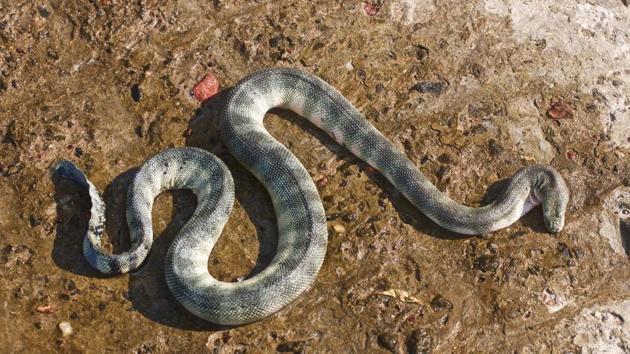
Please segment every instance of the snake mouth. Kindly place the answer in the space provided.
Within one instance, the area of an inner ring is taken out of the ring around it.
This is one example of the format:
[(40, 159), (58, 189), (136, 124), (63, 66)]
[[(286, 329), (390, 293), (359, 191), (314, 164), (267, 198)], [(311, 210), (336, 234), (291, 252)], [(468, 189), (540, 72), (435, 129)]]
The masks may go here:
[(564, 223), (562, 219), (563, 218), (555, 217), (554, 218), (550, 218), (546, 219), (546, 226), (549, 232), (554, 233), (558, 233), (563, 229)]

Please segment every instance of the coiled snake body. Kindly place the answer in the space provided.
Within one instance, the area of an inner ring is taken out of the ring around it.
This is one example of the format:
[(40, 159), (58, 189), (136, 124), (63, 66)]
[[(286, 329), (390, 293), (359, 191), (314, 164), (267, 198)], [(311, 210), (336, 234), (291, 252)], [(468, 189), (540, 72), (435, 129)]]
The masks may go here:
[(277, 217), (279, 237), (276, 255), (266, 269), (243, 282), (229, 283), (218, 281), (209, 274), (207, 264), (210, 253), (221, 233), (233, 205), (234, 185), (229, 171), (220, 160), (206, 151), (195, 148), (177, 148), (163, 151), (146, 162), (139, 171), (129, 189), (127, 215), (131, 244), (129, 251), (114, 255), (104, 252), (99, 245), (104, 223), (104, 204), (97, 190), (77, 167), (65, 160), (57, 164), (55, 171), (88, 189), (92, 203), (91, 215), (83, 246), (84, 254), (91, 266), (104, 273), (111, 274), (128, 272), (140, 266), (151, 248), (153, 237), (151, 213), (154, 198), (166, 189), (191, 189), (197, 197), (198, 205), (193, 215), (180, 231), (168, 251), (165, 271), (167, 283), (174, 296), (188, 310), (197, 316), (214, 323), (231, 325), (252, 322), (274, 313), (292, 301), (312, 284), (324, 260), (327, 240), (327, 227), (324, 209), (315, 186), (307, 171), (290, 151), (271, 136), (263, 126), (264, 115), (270, 108), (281, 107), (289, 109), (305, 117), (358, 157), (379, 171), (417, 208), (442, 227), (463, 234), (478, 234), (490, 232), (510, 225), (535, 206), (542, 203), (545, 224), (550, 232), (558, 232), (563, 228), (565, 211), (568, 200), (568, 190), (562, 177), (551, 167), (539, 165), (527, 166), (516, 172), (502, 193), (491, 204), (476, 208), (466, 207), (452, 200), (433, 185), (406, 156), (360, 115), (350, 102), (323, 80), (294, 69), (278, 68), (260, 71), (242, 80), (229, 93), (220, 121), (223, 138), (231, 153), (262, 182), (271, 197)]

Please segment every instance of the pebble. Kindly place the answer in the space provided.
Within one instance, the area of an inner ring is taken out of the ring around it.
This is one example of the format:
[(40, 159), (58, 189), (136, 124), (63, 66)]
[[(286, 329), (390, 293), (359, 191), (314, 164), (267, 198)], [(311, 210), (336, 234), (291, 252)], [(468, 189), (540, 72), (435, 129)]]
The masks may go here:
[(136, 102), (138, 102), (141, 100), (142, 96), (142, 94), (140, 88), (138, 84), (133, 84), (130, 90), (130, 91), (132, 99)]
[(444, 84), (440, 82), (421, 82), (411, 87), (411, 90), (413, 90), (417, 91), (421, 93), (428, 93), (441, 94), (444, 89)]
[(75, 332), (74, 331), (70, 323), (68, 322), (61, 322), (57, 325), (60, 330), (63, 336), (66, 337), (71, 335)]
[(433, 347), (432, 338), (428, 330), (424, 329), (419, 329), (413, 331), (409, 336), (406, 343), (407, 345), (407, 350), (409, 354), (426, 354), (431, 353), (432, 347)]
[(279, 352), (301, 353), (304, 351), (305, 341), (287, 341), (289, 342), (284, 342), (278, 345), (276, 349)]
[(451, 310), (453, 307), (452, 303), (441, 295), (436, 295), (431, 302), (431, 307), (435, 312), (443, 310)]
[(398, 338), (394, 335), (390, 333), (382, 333), (378, 335), (377, 341), (380, 346), (392, 352), (397, 352), (397, 350)]
[(497, 270), (499, 266), (499, 261), (498, 257), (490, 255), (485, 255), (479, 257), (473, 261), (473, 268), (474, 268), (483, 272), (493, 272)]
[(351, 71), (355, 68), (354, 67), (351, 61), (348, 61), (344, 66), (346, 70)]
[(416, 58), (420, 61), (424, 60), (424, 59), (428, 58), (430, 52), (428, 48), (422, 45), (418, 44), (416, 46), (415, 44), (416, 52)]
[(334, 231), (339, 234), (344, 233), (345, 233), (346, 230), (344, 226), (339, 224), (334, 224), (333, 227)]
[(347, 213), (342, 216), (342, 220), (348, 222), (353, 222), (357, 220), (358, 218), (358, 214), (354, 212), (350, 212), (352, 213)]
[(199, 101), (204, 101), (213, 96), (217, 94), (220, 86), (218, 81), (213, 74), (207, 74), (196, 84), (192, 90), (193, 96)]

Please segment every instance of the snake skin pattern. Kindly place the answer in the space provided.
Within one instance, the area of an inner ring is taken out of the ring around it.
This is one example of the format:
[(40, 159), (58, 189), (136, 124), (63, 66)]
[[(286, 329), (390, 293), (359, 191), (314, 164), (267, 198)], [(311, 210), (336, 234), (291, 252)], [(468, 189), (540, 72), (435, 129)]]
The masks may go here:
[(188, 310), (197, 316), (217, 324), (234, 325), (252, 322), (277, 312), (311, 286), (324, 260), (327, 241), (327, 229), (325, 213), (316, 188), (308, 172), (291, 152), (268, 133), (263, 124), (264, 114), (273, 107), (282, 107), (300, 114), (325, 132), (355, 155), (379, 171), (417, 208), (442, 227), (463, 234), (481, 234), (507, 227), (537, 205), (542, 204), (545, 225), (550, 232), (557, 233), (563, 228), (565, 210), (570, 196), (562, 176), (551, 167), (540, 165), (527, 166), (517, 171), (501, 194), (491, 204), (476, 208), (461, 205), (437, 189), (412, 162), (378, 131), (337, 91), (323, 80), (294, 69), (277, 68), (260, 71), (244, 79), (230, 90), (219, 122), (224, 141), (231, 153), (260, 180), (270, 195), (276, 212), (279, 235), (277, 253), (268, 267), (254, 276), (241, 282), (229, 283), (218, 281), (209, 274), (207, 264), (210, 253), (221, 233), (233, 205), (234, 187), (231, 175), (225, 165), (212, 154), (196, 148), (176, 148), (163, 151), (146, 162), (139, 171), (129, 189), (127, 217), (131, 241), (130, 251), (115, 255), (102, 251), (100, 240), (104, 227), (104, 204), (96, 189), (76, 166), (65, 160), (57, 163), (56, 172), (88, 190), (92, 202), (91, 215), (83, 246), (85, 256), (92, 267), (106, 274), (124, 273), (138, 268), (146, 258), (153, 240), (151, 213), (154, 198), (166, 189), (191, 189), (197, 197), (198, 205), (191, 219), (184, 225), (168, 251), (165, 270), (167, 283), (175, 298)]

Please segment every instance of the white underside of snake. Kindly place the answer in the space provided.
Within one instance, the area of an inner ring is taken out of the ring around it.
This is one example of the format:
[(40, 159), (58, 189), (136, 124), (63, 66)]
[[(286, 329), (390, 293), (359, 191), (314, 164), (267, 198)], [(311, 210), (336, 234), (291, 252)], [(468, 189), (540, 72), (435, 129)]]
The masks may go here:
[(287, 108), (306, 118), (358, 157), (376, 169), (418, 209), (439, 225), (454, 232), (473, 235), (491, 232), (509, 226), (538, 204), (542, 204), (544, 220), (548, 231), (556, 233), (562, 229), (569, 192), (561, 175), (550, 167), (541, 165), (526, 166), (517, 171), (501, 194), (489, 205), (473, 208), (459, 204), (437, 189), (408, 158), (378, 131), (337, 91), (323, 80), (294, 69), (277, 68), (260, 71), (244, 79), (231, 89), (219, 122), (224, 141), (232, 154), (259, 179), (271, 197), (277, 217), (279, 237), (276, 255), (266, 269), (245, 281), (230, 283), (216, 280), (208, 272), (209, 256), (222, 231), (233, 205), (234, 189), (232, 177), (225, 165), (216, 156), (196, 148), (177, 148), (163, 151), (146, 162), (137, 174), (129, 189), (127, 215), (131, 244), (129, 251), (114, 255), (102, 251), (100, 241), (104, 226), (104, 204), (97, 190), (77, 167), (65, 160), (56, 165), (56, 172), (88, 189), (92, 204), (90, 220), (83, 244), (84, 254), (91, 266), (104, 273), (112, 274), (128, 272), (140, 266), (148, 255), (153, 239), (151, 215), (154, 198), (167, 189), (191, 189), (197, 197), (197, 207), (192, 216), (177, 235), (168, 252), (165, 271), (167, 283), (175, 298), (190, 312), (210, 322), (228, 325), (242, 324), (258, 320), (279, 311), (311, 286), (324, 260), (327, 241), (327, 228), (325, 212), (316, 188), (308, 172), (289, 150), (270, 135), (263, 125), (264, 114), (273, 107)]

